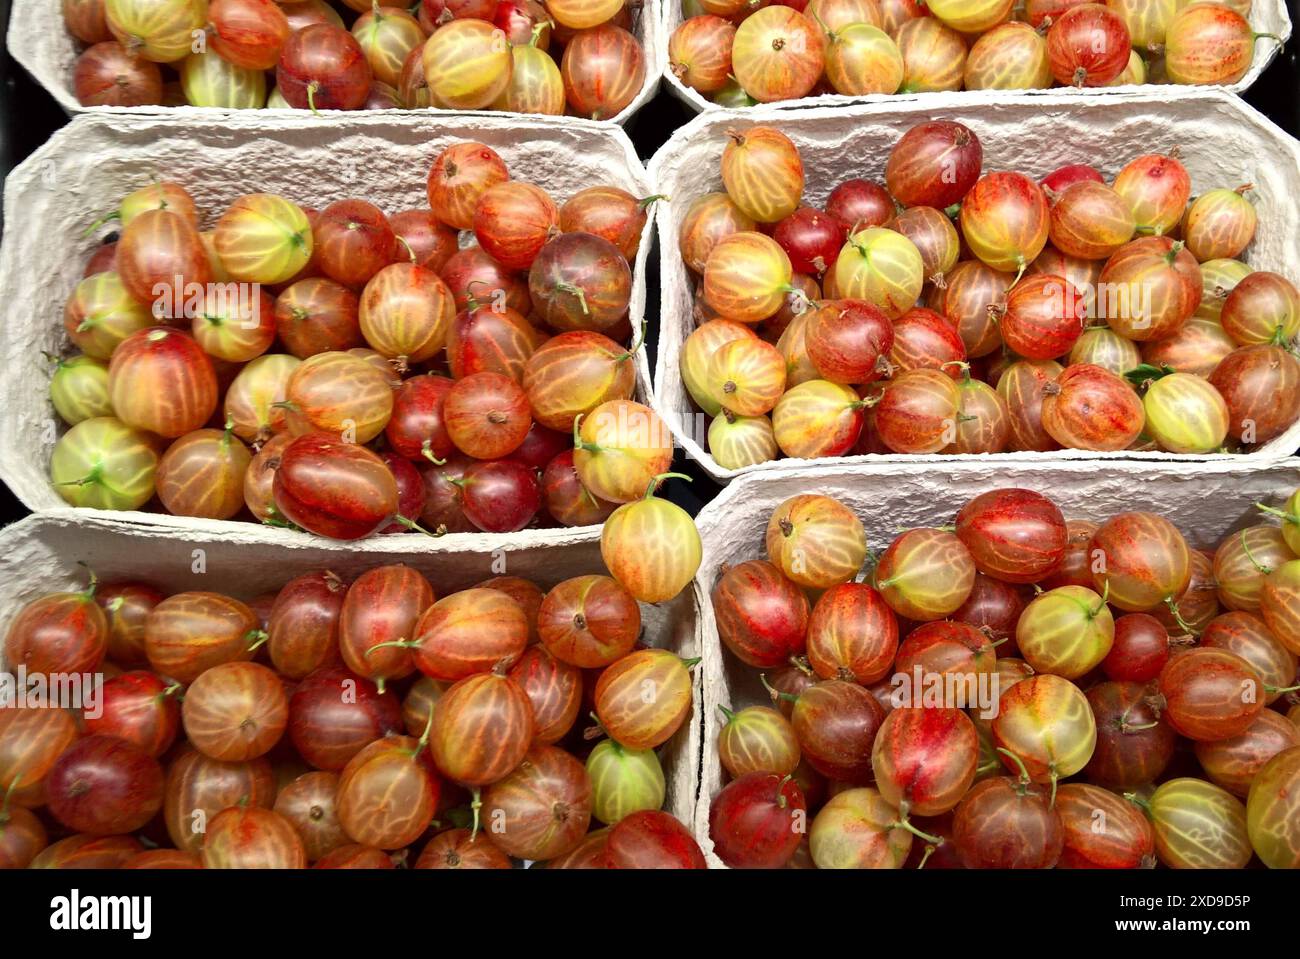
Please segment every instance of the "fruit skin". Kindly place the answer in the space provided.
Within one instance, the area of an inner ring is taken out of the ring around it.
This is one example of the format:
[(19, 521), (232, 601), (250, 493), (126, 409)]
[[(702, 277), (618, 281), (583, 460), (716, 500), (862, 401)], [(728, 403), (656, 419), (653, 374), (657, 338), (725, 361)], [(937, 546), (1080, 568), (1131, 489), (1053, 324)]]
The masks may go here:
[(810, 855), (819, 869), (902, 868), (911, 848), (914, 837), (899, 824), (898, 812), (874, 788), (863, 787), (846, 790), (835, 795), (822, 807), (813, 821), (809, 834)]
[(959, 224), (967, 243), (978, 258), (993, 269), (1005, 272), (1023, 270), (1041, 253), (1049, 238), (1050, 208), (1041, 188), (1032, 180), (1019, 173), (991, 173), (977, 181), (962, 201)]
[(613, 739), (603, 739), (593, 749), (586, 760), (586, 770), (591, 782), (592, 796), (592, 813), (599, 822), (613, 825), (632, 813), (643, 810), (658, 810), (664, 802), (666, 787), (663, 771), (654, 750), (636, 750), (625, 748)]
[(1238, 655), (1221, 649), (1201, 647), (1184, 652), (1170, 659), (1158, 677), (1158, 689), (1165, 702), (1163, 715), (1180, 734), (1195, 741), (1213, 742), (1241, 735), (1249, 728), (1263, 707), (1265, 690), (1254, 668)]
[(1068, 448), (1112, 452), (1128, 448), (1139, 436), (1145, 423), (1145, 411), (1141, 400), (1127, 383), (1109, 371), (1095, 365), (1081, 364), (1067, 367), (1053, 382), (1044, 387), (1041, 410), (1041, 425), (1055, 441)]
[(744, 19), (738, 28), (732, 46), (732, 70), (739, 84), (750, 97), (763, 103), (802, 98), (813, 89), (822, 73), (825, 62), (823, 31), (808, 17), (789, 7), (773, 6), (760, 9)]
[(620, 506), (605, 521), (601, 535), (601, 556), (614, 578), (638, 600), (649, 603), (663, 602), (677, 596), (693, 579), (702, 559), (702, 544), (693, 520), (680, 506), (662, 499), (651, 497)]
[(728, 196), (748, 216), (759, 223), (775, 223), (794, 213), (798, 206), (804, 190), (805, 176), (798, 149), (786, 135), (771, 127), (757, 126), (741, 131), (730, 131), (721, 159), (721, 174)]
[(1153, 826), (1156, 853), (1163, 864), (1172, 868), (1243, 868), (1251, 858), (1252, 849), (1248, 833), (1246, 810), (1240, 801), (1225, 790), (1199, 779), (1177, 778), (1161, 784), (1147, 802), (1147, 812)]
[(615, 825), (609, 834), (601, 861), (603, 868), (612, 869), (706, 869), (707, 864), (700, 848), (688, 830), (669, 814), (655, 810), (641, 810), (627, 815)]
[(956, 807), (974, 781), (979, 757), (978, 738), (975, 727), (963, 711), (953, 708), (922, 708), (913, 706), (894, 709), (885, 719), (877, 735), (872, 752), (872, 764), (877, 788), (885, 800), (903, 812), (923, 816), (939, 815)]
[(162, 808), (164, 783), (162, 771), (157, 761), (137, 746), (112, 736), (91, 735), (80, 739), (60, 755), (45, 778), (44, 786), (50, 811), (59, 822), (76, 832), (94, 835), (115, 835), (133, 832), (147, 823)]
[[(675, 734), (691, 712), (694, 682), (688, 664), (675, 654), (666, 650), (650, 648), (636, 651), (621, 658), (604, 670), (597, 681), (594, 696), (595, 708), (600, 724), (610, 737), (629, 749), (655, 749)], [(645, 690), (653, 690), (653, 696), (645, 696)]]
[(1161, 607), (1168, 599), (1177, 597), (1185, 591), (1191, 579), (1190, 551), (1181, 533), (1166, 519), (1154, 513), (1136, 512), (1115, 515), (1100, 526), (1094, 535), (1091, 547), (1093, 580), (1097, 590), (1105, 593), (1110, 604), (1128, 612), (1147, 612)]
[(791, 780), (772, 773), (752, 772), (736, 779), (723, 788), (710, 804), (709, 828), (715, 854), (730, 868), (781, 868), (793, 856), (802, 839), (802, 823), (807, 811), (805, 798), (798, 786)]
[(1249, 23), (1242, 14), (1222, 4), (1193, 4), (1181, 9), (1169, 24), (1165, 37), (1165, 64), (1169, 80), (1177, 84), (1235, 84), (1244, 77), (1251, 65), (1256, 38)]
[(958, 122), (942, 120), (920, 124), (909, 129), (894, 146), (886, 166), (885, 177), (889, 192), (903, 207), (928, 206), (942, 210), (962, 200), (979, 179), (983, 160), (983, 150), (978, 138), (972, 130)]
[(1150, 824), (1140, 809), (1110, 791), (1088, 784), (1070, 783), (1058, 788), (1055, 807), (1062, 821), (1064, 833), (1064, 847), (1057, 868), (1083, 868), (1132, 869), (1152, 866), (1154, 855), (1154, 834)]
[(1269, 868), (1296, 868), (1300, 861), (1300, 838), (1296, 834), (1297, 812), (1296, 805), (1300, 792), (1296, 785), (1300, 775), (1300, 746), (1294, 746), (1277, 754), (1257, 773), (1250, 789), (1246, 805), (1248, 835), (1254, 851)]
[(956, 517), (956, 534), (970, 552), (979, 571), (1009, 583), (1034, 583), (1049, 575), (1060, 564), (1066, 549), (1068, 532), (1060, 509), (1042, 494), (1030, 490), (1009, 488), (987, 492), (969, 500)]
[(641, 626), (640, 610), (633, 598), (609, 576), (587, 575), (572, 578), (556, 585), (543, 599), (537, 615), (537, 627), (541, 642), (548, 652), (563, 662), (585, 669), (604, 668), (630, 652), (639, 637)]
[(819, 597), (807, 625), (807, 657), (814, 671), (823, 679), (850, 678), (863, 685), (869, 685), (885, 678), (890, 672), (897, 652), (899, 631), (896, 616), (877, 591), (862, 583), (845, 583), (831, 587)]
[(1230, 425), (1230, 414), (1227, 404), (1216, 388), (1202, 377), (1187, 373), (1176, 372), (1162, 377), (1152, 383), (1143, 399), (1147, 433), (1164, 449), (1171, 453), (1188, 454), (1203, 454), (1216, 451), (1223, 445)]
[(1055, 867), (1064, 847), (1064, 831), (1059, 816), (1040, 787), (1004, 776), (997, 776), (975, 784), (959, 804), (953, 818), (953, 838), (963, 863), (967, 868), (1042, 869)]
[(711, 592), (712, 606), (720, 637), (729, 650), (747, 665), (761, 669), (769, 669), (784, 664), (792, 657), (803, 654), (809, 623), (809, 604), (803, 591), (773, 564), (754, 559), (726, 569)]

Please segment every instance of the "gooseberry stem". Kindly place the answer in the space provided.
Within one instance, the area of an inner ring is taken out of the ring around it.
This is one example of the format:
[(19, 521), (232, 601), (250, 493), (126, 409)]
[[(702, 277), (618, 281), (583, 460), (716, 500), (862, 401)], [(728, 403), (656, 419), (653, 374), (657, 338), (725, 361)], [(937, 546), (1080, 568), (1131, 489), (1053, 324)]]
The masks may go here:
[(652, 497), (659, 483), (666, 479), (671, 478), (681, 479), (688, 482), (692, 482), (692, 478), (684, 474), (672, 472), (667, 472), (654, 476), (649, 483), (643, 499), (648, 499)]
[(943, 839), (924, 832), (909, 822), (908, 815), (909, 804), (905, 801), (899, 806), (899, 817), (895, 822), (896, 825), (902, 828), (928, 843), (934, 845), (938, 845), (942, 843)]
[(259, 648), (269, 640), (269, 635), (266, 631), (259, 629), (254, 629), (245, 634), (245, 640), (249, 642), (248, 651), (251, 652)]
[(363, 655), (366, 659), (377, 649), (389, 647), (396, 648), (415, 648), (421, 645), (419, 642), (402, 639), (401, 640), (389, 641), (373, 645), (367, 649)]
[(1023, 785), (1029, 784), (1032, 780), (1022, 759), (1013, 752), (1003, 747), (996, 747), (996, 751), (1012, 758), (1015, 762), (1020, 772), (1020, 780)]
[(718, 709), (722, 712), (728, 724), (736, 719), (735, 713), (726, 707), (719, 704)]
[(766, 674), (760, 674), (760, 681), (771, 697), (774, 703), (783, 700), (791, 702), (797, 702), (799, 697), (793, 694), (780, 691), (771, 686), (767, 679)]

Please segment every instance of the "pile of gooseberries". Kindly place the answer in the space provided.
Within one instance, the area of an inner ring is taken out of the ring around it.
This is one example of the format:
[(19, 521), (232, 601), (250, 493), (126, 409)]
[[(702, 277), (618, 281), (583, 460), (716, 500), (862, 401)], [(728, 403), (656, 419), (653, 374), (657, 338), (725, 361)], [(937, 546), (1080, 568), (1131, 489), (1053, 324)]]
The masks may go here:
[(1172, 521), (1145, 508), (1106, 517), (1068, 520), (1047, 495), (1026, 488), (997, 488), (971, 498), (948, 526), (902, 531), (878, 557), (868, 549), (865, 527), (851, 509), (824, 494), (798, 494), (777, 506), (766, 529), (766, 557), (721, 568), (710, 596), (719, 637), (729, 656), (757, 671), (771, 703), (719, 704), (724, 718), (715, 745), (725, 784), (713, 798), (708, 828), (715, 854), (733, 868), (1142, 868), (1242, 868), (1256, 858), (1271, 868), (1300, 868), (1300, 676), (1300, 492), (1214, 543), (1190, 545)]
[(681, 0), (682, 20), (669, 37), (669, 73), (684, 85), (723, 107), (736, 108), (827, 94), (855, 96), (966, 90), (1035, 90), (1055, 87), (1093, 88), (1145, 84), (1235, 84), (1251, 69), (1257, 39), (1279, 40), (1275, 35), (1255, 33), (1248, 19), (1252, 0), (1187, 3), (1071, 0), (844, 0), (790, 0), (771, 4), (740, 0)]
[(50, 387), (53, 408), (69, 428), (54, 446), (50, 469), (53, 487), (73, 506), (112, 510), (159, 509), (182, 516), (288, 525), (342, 540), (419, 527), (430, 533), (511, 532), (530, 526), (598, 526), (623, 505), (642, 500), (673, 459), (668, 429), (650, 409), (632, 400), (641, 335), (629, 325), (632, 270), (649, 203), (613, 186), (590, 186), (561, 202), (530, 182), (512, 179), (501, 157), (485, 144), (461, 141), (438, 154), (427, 180), (428, 207), (387, 213), (363, 199), (344, 199), (313, 210), (271, 193), (242, 195), (212, 220), (201, 216), (184, 184), (157, 181), (125, 197), (113, 215), (117, 237), (96, 249), (64, 307), (64, 326), (74, 354), (56, 360)]
[(892, 147), (881, 183), (855, 177), (836, 184), (821, 208), (808, 205), (800, 150), (788, 135), (771, 126), (732, 127), (721, 152), (721, 188), (684, 202), (678, 220), (678, 245), (693, 288), (695, 327), (682, 345), (678, 362), (686, 392), (709, 422), (707, 449), (722, 469), (737, 470), (774, 460), (879, 454), (984, 454), (1079, 450), (1107, 453), (1156, 451), (1187, 456), (1249, 451), (1278, 438), (1300, 418), (1300, 292), (1288, 277), (1245, 265), (1258, 223), (1250, 186), (1209, 189), (1193, 198), (1191, 177), (1175, 151), (1132, 158), (1108, 183), (1097, 169), (1076, 163), (1037, 180), (1018, 172), (986, 172), (978, 134), (958, 121), (934, 120), (912, 126)]
[(641, 92), (648, 71), (644, 47), (633, 31), (634, 11), (622, 0), (549, 0), (419, 0), (413, 6), (381, 5), (379, 0), (136, 0), (61, 0), (67, 31), (85, 47), (73, 67), (72, 90), (82, 106), (192, 106), (227, 109), (308, 109), (313, 110), (406, 109), (490, 110), (609, 119), (621, 114)]
[(41, 595), (16, 612), (4, 638), (3, 662), (52, 688), (87, 690), (78, 703), (24, 695), (0, 713), (0, 868), (510, 868), (519, 861), (555, 868), (704, 868), (703, 856), (687, 828), (662, 808), (668, 791), (659, 752), (692, 718), (693, 661), (648, 644), (636, 599), (607, 574), (580, 575), (544, 589), (529, 579), (503, 575), (444, 595), (416, 568), (399, 564), (370, 568), (350, 582), (326, 569), (303, 573), (271, 593), (243, 599), (207, 590), (168, 594), (147, 581), (116, 581)]

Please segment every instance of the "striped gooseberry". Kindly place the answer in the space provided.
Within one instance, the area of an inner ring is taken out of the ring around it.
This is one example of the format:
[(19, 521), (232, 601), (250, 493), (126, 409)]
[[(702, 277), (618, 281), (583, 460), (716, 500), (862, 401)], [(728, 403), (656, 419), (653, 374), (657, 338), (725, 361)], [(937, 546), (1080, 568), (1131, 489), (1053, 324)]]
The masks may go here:
[(735, 25), (721, 17), (704, 14), (687, 18), (671, 33), (668, 46), (669, 68), (683, 84), (702, 93), (713, 93), (724, 88), (732, 71), (732, 48), (736, 30)]
[(966, 57), (963, 78), (964, 88), (968, 90), (1008, 90), (1045, 89), (1051, 86), (1053, 81), (1046, 39), (1030, 24), (1012, 21), (999, 25), (978, 37), (971, 46)]
[(640, 602), (657, 603), (673, 599), (692, 581), (702, 561), (702, 545), (699, 533), (691, 516), (678, 505), (652, 495), (657, 480), (670, 476), (682, 478), (681, 474), (662, 474), (649, 482), (644, 498), (622, 504), (605, 520), (601, 534), (601, 556), (612, 576)]
[(955, 534), (940, 529), (918, 528), (900, 534), (881, 556), (875, 571), (875, 587), (894, 611), (900, 615), (919, 622), (938, 620), (952, 614), (966, 601), (973, 587), (976, 567), (969, 551)]
[(749, 706), (735, 713), (719, 705), (725, 721), (718, 735), (718, 755), (723, 766), (734, 779), (753, 772), (775, 773), (780, 776), (791, 775), (799, 765), (801, 755), (798, 740), (788, 719), (775, 709), (763, 706)]
[(722, 180), (728, 195), (747, 216), (760, 223), (778, 223), (798, 210), (805, 183), (803, 166), (797, 146), (783, 133), (769, 126), (757, 126), (742, 130), (729, 130), (721, 161)]
[(898, 648), (899, 628), (896, 616), (878, 592), (867, 584), (850, 582), (832, 586), (819, 597), (807, 622), (807, 659), (815, 673), (822, 679), (838, 678), (851, 679), (863, 685), (869, 685), (885, 678), (891, 671)]
[(998, 172), (979, 178), (962, 200), (958, 222), (963, 236), (973, 253), (987, 265), (999, 271), (1023, 273), (1044, 248), (1049, 238), (1050, 208), (1042, 189), (1030, 178), (1018, 173)]
[(1230, 416), (1227, 404), (1216, 388), (1202, 377), (1189, 373), (1175, 372), (1155, 379), (1147, 389), (1143, 401), (1145, 416), (1145, 431), (1160, 447), (1168, 452), (1186, 454), (1202, 454), (1214, 452), (1222, 447), (1229, 430)]
[(664, 743), (675, 734), (691, 711), (693, 682), (689, 671), (696, 661), (684, 660), (676, 654), (662, 649), (643, 649), (624, 655), (601, 672), (594, 691), (595, 710), (602, 729), (612, 738), (628, 749), (653, 749)]
[(1219, 259), (1236, 259), (1254, 238), (1258, 219), (1254, 206), (1244, 195), (1252, 190), (1252, 185), (1244, 185), (1234, 189), (1218, 188), (1199, 195), (1189, 206), (1184, 224), (1184, 239), (1190, 253), (1204, 265), (1207, 261)]
[(1300, 855), (1291, 826), (1295, 821), (1296, 812), (1297, 782), (1300, 778), (1300, 748), (1294, 746), (1279, 753), (1266, 763), (1256, 775), (1249, 791), (1246, 806), (1247, 831), (1251, 846), (1262, 861), (1271, 868), (1293, 868), (1300, 859)]
[(967, 53), (967, 44), (960, 34), (933, 17), (922, 17), (906, 22), (893, 34), (886, 32), (896, 42), (903, 64), (903, 77), (899, 93), (954, 91), (962, 89)]
[(1115, 635), (1115, 622), (1105, 600), (1088, 587), (1065, 585), (1040, 593), (1025, 608), (1016, 626), (1016, 643), (1024, 658), (1036, 671), (1074, 680), (1084, 676), (1103, 662), (1111, 651)]
[(287, 818), (269, 809), (247, 806), (235, 806), (218, 811), (207, 824), (202, 840), (202, 863), (204, 869), (304, 869), (307, 863), (305, 846), (295, 827)]
[(1179, 530), (1164, 517), (1148, 512), (1128, 512), (1111, 517), (1095, 531), (1090, 549), (1093, 578), (1097, 589), (1103, 591), (1109, 604), (1128, 612), (1146, 612), (1160, 607), (1183, 593), (1191, 580), (1190, 549)]
[(1163, 715), (1178, 733), (1195, 741), (1217, 741), (1241, 735), (1253, 722), (1263, 707), (1267, 690), (1255, 669), (1238, 655), (1223, 649), (1198, 647), (1173, 656), (1158, 676), (1158, 690), (1164, 701)]
[(1112, 184), (1113, 189), (1130, 203), (1139, 235), (1153, 234), (1158, 236), (1168, 233), (1183, 219), (1191, 192), (1190, 174), (1175, 155), (1145, 154), (1129, 162), (1116, 176)]
[(191, 591), (174, 594), (159, 602), (149, 613), (145, 623), (145, 650), (150, 668), (158, 674), (184, 684), (192, 683), (206, 671), (224, 663), (252, 659), (256, 648), (264, 639), (258, 616), (245, 603), (213, 592)]
[(1233, 84), (1239, 82), (1250, 68), (1257, 37), (1246, 18), (1242, 13), (1224, 4), (1216, 3), (1203, 5), (1194, 4), (1180, 9), (1168, 25), (1164, 38), (1166, 72), (1170, 81), (1179, 84)]
[(553, 656), (539, 644), (527, 648), (508, 672), (508, 677), (522, 689), (532, 704), (535, 722), (534, 743), (552, 744), (564, 738), (575, 723), (582, 704), (582, 674), (579, 669)]
[(154, 495), (156, 469), (158, 462), (157, 440), (149, 433), (129, 426), (114, 417), (93, 417), (72, 427), (55, 443), (50, 462), (50, 478), (56, 492), (71, 506), (103, 509), (138, 510)]
[(743, 662), (756, 668), (767, 669), (779, 666), (804, 652), (806, 634), (809, 628), (809, 605), (803, 591), (770, 562), (751, 560), (725, 569), (711, 592), (711, 603), (719, 634), (725, 646)]
[(1163, 782), (1147, 800), (1138, 802), (1145, 810), (1153, 828), (1156, 853), (1161, 863), (1172, 868), (1244, 868), (1253, 854), (1248, 830), (1246, 810), (1241, 801), (1224, 789), (1203, 780), (1184, 777)]
[(874, 741), (871, 758), (876, 786), (883, 798), (903, 815), (935, 816), (955, 808), (974, 782), (979, 756), (978, 736), (974, 725), (962, 710), (948, 707), (930, 708), (913, 706), (893, 709), (885, 718)]
[(1130, 789), (1157, 780), (1174, 757), (1177, 734), (1153, 703), (1148, 684), (1132, 682), (1101, 682), (1088, 689), (1087, 698), (1095, 720), (1097, 735), (1093, 754), (1084, 771), (1087, 781), (1113, 789)]
[(184, 729), (191, 745), (211, 758), (228, 762), (242, 762), (264, 755), (281, 739), (287, 725), (288, 704), (280, 678), (274, 671), (258, 663), (236, 661), (217, 665), (207, 670), (191, 683), (186, 691), (182, 712)]
[(878, 27), (865, 23), (852, 23), (827, 32), (824, 53), (824, 73), (834, 90), (843, 95), (856, 96), (897, 93), (902, 86), (906, 75), (906, 67), (903, 56), (895, 40)]
[(562, 581), (548, 592), (538, 612), (538, 630), (541, 642), (547, 651), (563, 663), (586, 669), (606, 667), (630, 652), (639, 638), (641, 626), (640, 610), (634, 598), (611, 577), (597, 575), (585, 575)]
[(1145, 412), (1142, 401), (1126, 381), (1099, 366), (1082, 364), (1070, 366), (1041, 388), (1041, 426), (1052, 439), (1067, 448), (1101, 451), (1115, 451), (1127, 448), (1139, 437), (1145, 424)]
[(922, 368), (907, 371), (889, 382), (873, 408), (875, 427), (882, 442), (893, 452), (912, 454), (938, 453), (954, 441), (962, 394), (951, 376), (937, 370)]
[(819, 379), (813, 379), (794, 386), (783, 394), (772, 411), (773, 430), (778, 447), (787, 456), (804, 459), (843, 455), (853, 448), (863, 429), (865, 401), (851, 387)]
[(1133, 238), (1136, 226), (1132, 211), (1126, 200), (1107, 185), (1089, 179), (1069, 185), (1063, 192), (1049, 194), (1051, 213), (1049, 232), (1051, 243), (1064, 254), (1091, 260), (1108, 258)]
[(641, 91), (647, 72), (647, 60), (644, 49), (636, 37), (623, 27), (610, 21), (587, 29), (580, 30), (566, 43), (560, 67), (566, 98), (570, 108), (579, 116), (600, 120), (613, 118), (629, 107)]
[(281, 48), (276, 70), (276, 90), (289, 106), (297, 109), (356, 110), (364, 104), (369, 94), (373, 75), (361, 45), (341, 24), (316, 23), (291, 32)]
[(738, 232), (725, 237), (716, 243), (709, 254), (704, 270), (703, 294), (705, 302), (723, 318), (739, 322), (754, 324), (769, 318), (781, 308), (786, 293), (791, 290), (792, 270), (790, 261), (784, 250), (772, 239), (759, 232)]
[(734, 76), (747, 95), (762, 103), (801, 98), (812, 91), (823, 72), (825, 59), (822, 31), (811, 18), (790, 7), (773, 6), (759, 9), (744, 19), (737, 29), (732, 48), (732, 66)]
[[(1146, 868), (1154, 864), (1154, 832), (1144, 813), (1133, 803), (1103, 788), (1083, 783), (1068, 783), (1058, 789), (1054, 806), (1062, 822), (1064, 845), (1057, 868)], [(1097, 822), (1105, 822), (1104, 828), (1097, 828)]]
[(372, 568), (359, 576), (349, 587), (340, 612), (339, 645), (344, 662), (354, 673), (375, 681), (382, 693), (385, 681), (401, 679), (415, 671), (414, 659), (407, 646), (387, 645), (408, 640), (413, 635), (422, 616), (435, 600), (432, 588), (420, 572), (400, 563)]
[(243, 490), (244, 477), (253, 457), (244, 443), (233, 435), (233, 422), (226, 430), (202, 429), (184, 435), (171, 444), (159, 461), (155, 477), (156, 492), (165, 509), (174, 515), (221, 519), (232, 519), (245, 505)]
[(330, 351), (310, 356), (294, 369), (286, 384), (285, 400), (290, 430), (295, 433), (317, 430), (360, 443), (367, 443), (383, 431), (392, 413), (394, 395), (385, 374), (352, 352)]
[(924, 263), (920, 253), (910, 239), (902, 234), (883, 227), (873, 227), (851, 234), (838, 254), (830, 274), (838, 297), (864, 300), (876, 306), (892, 319), (898, 317), (914, 306), (920, 296), (926, 279)]
[(1067, 528), (1060, 510), (1051, 500), (1039, 493), (1025, 489), (1009, 488), (990, 491), (970, 499), (957, 514), (955, 533), (970, 552), (977, 569), (981, 572), (1009, 583), (1035, 583), (1051, 574), (1060, 564), (1067, 545)]
[(422, 56), (426, 81), (435, 106), (449, 109), (474, 110), (487, 108), (499, 97), (509, 84), (513, 63), (509, 44), (503, 31), (490, 22), (469, 18), (453, 20), (439, 27), (424, 45)]
[(1055, 80), (1063, 86), (1086, 87), (1107, 86), (1127, 68), (1133, 43), (1124, 19), (1112, 9), (1099, 3), (1085, 3), (1066, 10), (1053, 20), (1046, 37), (1051, 71)]
[(631, 298), (632, 276), (627, 260), (615, 245), (603, 238), (590, 233), (572, 232), (552, 237), (542, 246), (529, 271), (528, 288), (533, 306), (544, 323), (558, 330), (610, 330), (626, 316)]
[(770, 560), (786, 577), (801, 586), (823, 590), (853, 580), (865, 561), (867, 550), (865, 531), (861, 523), (850, 509), (831, 497), (818, 494), (799, 494), (786, 500), (775, 509), (767, 525), (765, 536), (766, 551)]
[(832, 797), (816, 815), (809, 831), (809, 855), (818, 869), (902, 868), (912, 847), (913, 835), (902, 824), (898, 811), (873, 787), (848, 788)]
[(586, 769), (591, 783), (592, 813), (600, 822), (612, 825), (634, 812), (659, 809), (664, 802), (666, 787), (663, 771), (655, 752), (649, 749), (637, 750), (626, 748), (613, 739), (603, 739), (593, 748), (586, 761)]

